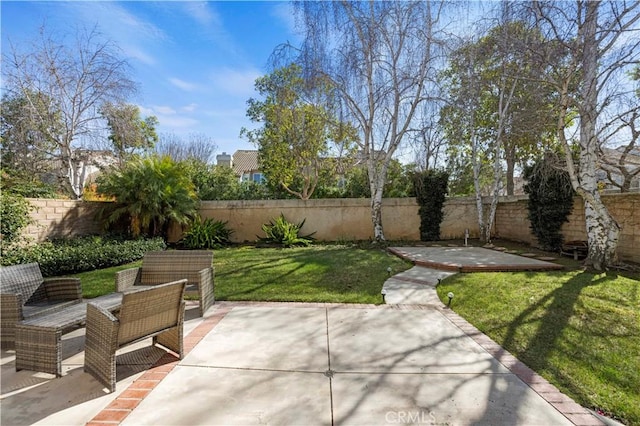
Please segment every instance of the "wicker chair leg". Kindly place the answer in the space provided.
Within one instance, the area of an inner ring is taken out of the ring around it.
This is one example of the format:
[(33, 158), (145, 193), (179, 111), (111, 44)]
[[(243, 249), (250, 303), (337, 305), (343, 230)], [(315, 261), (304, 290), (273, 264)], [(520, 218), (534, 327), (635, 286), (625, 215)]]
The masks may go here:
[(48, 373), (61, 377), (62, 352), (61, 347), (62, 330), (58, 329), (18, 324), (15, 329), (16, 365), (16, 371), (23, 370), (30, 370)]
[(15, 349), (15, 328), (18, 321), (22, 319), (22, 297), (18, 294), (0, 294), (0, 346), (7, 349)]
[(90, 303), (87, 306), (87, 322), (85, 348), (85, 360), (84, 371), (92, 375), (111, 392), (114, 392), (116, 388), (116, 360), (117, 340), (119, 324), (118, 320), (109, 312)]
[(183, 301), (180, 308), (178, 325), (153, 337), (153, 344), (159, 344), (179, 355), (179, 359), (182, 359), (184, 355), (183, 334), (184, 327), (183, 324), (184, 322), (185, 302)]
[(214, 292), (213, 271), (211, 268), (205, 270), (200, 272), (200, 281), (198, 287), (200, 306), (200, 316), (204, 316), (205, 312), (214, 304), (215, 300)]

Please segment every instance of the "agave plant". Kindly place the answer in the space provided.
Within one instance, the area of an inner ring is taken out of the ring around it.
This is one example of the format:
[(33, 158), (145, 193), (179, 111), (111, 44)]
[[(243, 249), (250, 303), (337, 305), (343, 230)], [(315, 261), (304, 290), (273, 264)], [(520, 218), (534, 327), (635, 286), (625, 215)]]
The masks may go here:
[(259, 237), (260, 241), (277, 244), (281, 244), (285, 247), (289, 247), (297, 245), (301, 245), (308, 246), (313, 240), (312, 236), (315, 232), (305, 236), (299, 235), (300, 230), (304, 225), (306, 218), (297, 224), (287, 221), (282, 212), (279, 217), (261, 226), (266, 235), (265, 237)]

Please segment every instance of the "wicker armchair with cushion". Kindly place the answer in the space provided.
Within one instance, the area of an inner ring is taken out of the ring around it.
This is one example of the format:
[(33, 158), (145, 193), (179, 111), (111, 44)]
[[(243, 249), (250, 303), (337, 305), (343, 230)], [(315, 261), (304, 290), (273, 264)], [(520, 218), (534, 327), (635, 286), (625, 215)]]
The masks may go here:
[(0, 341), (3, 347), (13, 348), (15, 339), (15, 327), (18, 322), (35, 316), (47, 314), (67, 307), (82, 301), (82, 292), (80, 280), (75, 278), (43, 278), (39, 265), (35, 263), (8, 266), (0, 268), (0, 310), (1, 314)]
[(183, 355), (183, 330), (185, 303), (183, 300), (187, 279), (126, 292), (123, 296), (119, 312), (115, 316), (100, 306), (89, 303), (87, 307), (84, 369), (113, 392), (116, 387), (116, 353), (118, 349), (149, 337), (153, 337), (153, 345), (159, 344), (174, 352), (182, 359)]
[(150, 286), (183, 279), (188, 279), (187, 293), (195, 289), (199, 297), (200, 307), (200, 316), (203, 316), (206, 311), (214, 302), (214, 270), (212, 265), (213, 259), (213, 252), (204, 250), (169, 250), (148, 252), (144, 255), (141, 267), (127, 269), (116, 273), (116, 291), (121, 292), (140, 286)]

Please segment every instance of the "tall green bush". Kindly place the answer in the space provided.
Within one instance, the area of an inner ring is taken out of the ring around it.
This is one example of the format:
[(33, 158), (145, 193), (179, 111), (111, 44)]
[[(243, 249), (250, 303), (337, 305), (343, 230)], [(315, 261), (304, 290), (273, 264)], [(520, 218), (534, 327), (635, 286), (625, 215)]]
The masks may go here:
[(99, 177), (97, 183), (97, 193), (115, 198), (115, 206), (109, 206), (101, 213), (101, 217), (108, 225), (124, 218), (129, 222), (129, 230), (133, 236), (145, 235), (150, 236), (162, 236), (166, 238), (169, 225), (173, 222), (180, 224), (187, 224), (197, 213), (198, 201), (192, 181), (181, 163), (177, 163), (167, 156), (161, 157), (154, 156), (128, 162), (123, 169), (104, 174)]
[(561, 250), (563, 242), (563, 237), (560, 231), (563, 223), (567, 222), (573, 207), (573, 199), (575, 194), (568, 174), (563, 168), (558, 156), (547, 152), (544, 158), (540, 159), (533, 164), (524, 168), (523, 176), (527, 183), (524, 186), (524, 191), (529, 195), (528, 206), (528, 217), (530, 221), (530, 227), (542, 249), (557, 252)]
[(448, 181), (449, 175), (446, 171), (432, 170), (429, 170), (414, 174), (414, 190), (416, 194), (416, 199), (419, 205), (420, 227), (420, 237), (421, 241), (436, 241), (440, 239), (440, 226), (444, 216), (443, 209), (448, 187)]

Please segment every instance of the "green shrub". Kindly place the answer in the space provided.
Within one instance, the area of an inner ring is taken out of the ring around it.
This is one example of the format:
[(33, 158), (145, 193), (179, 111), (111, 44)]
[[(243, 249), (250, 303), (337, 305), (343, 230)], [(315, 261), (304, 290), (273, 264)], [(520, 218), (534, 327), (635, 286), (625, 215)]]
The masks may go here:
[(230, 238), (234, 231), (226, 227), (228, 222), (217, 221), (210, 218), (203, 220), (198, 216), (193, 222), (185, 233), (181, 241), (184, 247), (190, 249), (210, 249), (217, 248), (230, 243)]
[(276, 244), (279, 244), (285, 247), (289, 247), (297, 245), (301, 245), (308, 246), (313, 240), (312, 236), (316, 232), (305, 236), (299, 236), (300, 229), (304, 226), (305, 220), (298, 224), (295, 224), (287, 221), (282, 213), (277, 219), (271, 221), (267, 224), (262, 224), (262, 229), (265, 233), (267, 237), (259, 237), (260, 241)]
[(34, 262), (39, 264), (44, 276), (55, 276), (71, 274), (118, 265), (141, 259), (146, 251), (163, 250), (166, 246), (162, 238), (127, 240), (120, 238), (91, 236), (70, 239), (49, 241), (26, 247), (11, 247), (4, 252), (1, 260), (2, 266)]
[(9, 244), (19, 239), (22, 231), (25, 227), (31, 223), (30, 212), (34, 207), (20, 195), (10, 193), (6, 191), (2, 191), (0, 195), (0, 232), (2, 236), (2, 245)]
[(560, 231), (563, 223), (568, 221), (568, 217), (572, 210), (573, 206), (574, 191), (572, 187), (568, 173), (560, 167), (560, 161), (555, 154), (547, 153), (544, 158), (532, 165), (524, 168), (524, 177), (527, 182), (524, 186), (524, 191), (529, 195), (528, 206), (528, 216), (532, 232), (536, 237), (542, 249), (558, 252), (562, 249), (563, 237)]
[(124, 168), (100, 175), (97, 181), (97, 192), (109, 198), (115, 198), (116, 202), (105, 207), (99, 216), (108, 224), (112, 224), (124, 218), (128, 220), (130, 233), (136, 237), (141, 235), (166, 237), (171, 223), (186, 224), (196, 215), (198, 202), (194, 188), (184, 164), (174, 162), (169, 156), (163, 157), (150, 157), (128, 162)]
[(416, 199), (419, 205), (420, 227), (420, 237), (421, 241), (436, 241), (440, 239), (440, 226), (443, 219), (443, 208), (448, 187), (449, 174), (444, 171), (428, 170), (414, 175), (414, 190), (416, 194)]
[(8, 191), (14, 194), (20, 195), (27, 198), (60, 198), (54, 185), (42, 182), (37, 175), (30, 173), (13, 170), (9, 168), (3, 167), (0, 171), (1, 176), (0, 183), (0, 188), (2, 192)]

